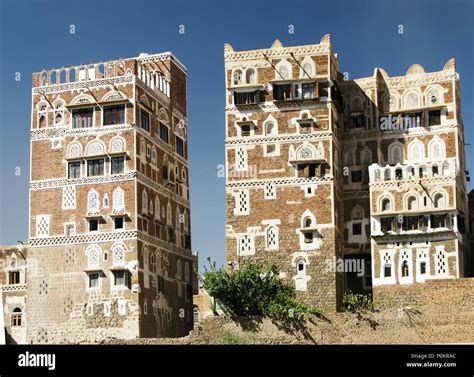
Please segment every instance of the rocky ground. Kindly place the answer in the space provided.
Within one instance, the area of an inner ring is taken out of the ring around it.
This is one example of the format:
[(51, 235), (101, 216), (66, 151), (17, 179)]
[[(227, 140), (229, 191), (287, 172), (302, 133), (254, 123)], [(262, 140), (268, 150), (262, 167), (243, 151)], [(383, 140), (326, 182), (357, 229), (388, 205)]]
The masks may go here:
[(225, 317), (211, 317), (207, 319), (187, 336), (182, 338), (144, 339), (124, 340), (109, 339), (100, 343), (105, 344), (240, 344), (422, 344), (445, 343), (474, 343), (474, 311), (457, 307), (437, 305), (430, 305), (417, 308), (393, 308), (365, 313), (335, 313), (323, 318), (315, 318), (308, 320), (303, 323), (295, 321), (277, 322), (266, 319), (242, 319), (235, 321)]

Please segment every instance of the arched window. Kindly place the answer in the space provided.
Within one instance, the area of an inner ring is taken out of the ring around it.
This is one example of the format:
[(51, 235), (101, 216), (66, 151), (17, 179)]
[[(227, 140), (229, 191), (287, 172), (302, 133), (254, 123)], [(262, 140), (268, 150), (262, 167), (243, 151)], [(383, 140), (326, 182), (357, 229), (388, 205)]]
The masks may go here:
[(250, 68), (246, 70), (246, 82), (247, 84), (254, 83), (256, 80), (255, 70), (251, 68)]
[(441, 140), (442, 139), (434, 139), (430, 142), (429, 147), (429, 156), (431, 160), (436, 161), (443, 159), (445, 155), (445, 151), (444, 144)]
[(95, 244), (91, 245), (89, 245), (86, 249), (85, 253), (87, 257), (88, 261), (88, 267), (91, 268), (95, 268), (99, 266), (99, 263), (102, 257), (102, 250), (99, 245)]
[(390, 180), (391, 180), (391, 169), (387, 168), (386, 168), (384, 172), (384, 179), (385, 181)]
[(124, 209), (124, 190), (119, 187), (113, 191), (113, 196), (112, 201), (113, 199), (113, 210), (119, 212), (123, 211)]
[(408, 261), (406, 260), (405, 259), (402, 263), (401, 269), (402, 273), (402, 277), (408, 277), (409, 275), (409, 270)]
[(155, 211), (154, 216), (156, 220), (160, 220), (161, 218), (161, 207), (160, 200), (158, 195), (156, 195), (155, 200)]
[(391, 202), (390, 198), (384, 198), (382, 199), (382, 203), (381, 205), (382, 211), (390, 211), (391, 209)]
[(112, 255), (113, 259), (113, 264), (116, 265), (123, 265), (125, 262), (125, 251), (124, 247), (122, 243), (115, 243), (111, 248)]
[(143, 189), (142, 194), (142, 214), (148, 214), (148, 197), (147, 193), (145, 189)]
[(169, 180), (169, 164), (168, 159), (166, 155), (164, 155), (163, 160), (162, 168), (163, 174), (163, 180)]
[(177, 263), (177, 273), (176, 277), (178, 280), (182, 280), (182, 264), (181, 260), (178, 260)]
[(274, 122), (270, 121), (269, 121), (265, 123), (265, 135), (268, 136), (277, 135), (278, 131), (277, 132), (277, 128)]
[(305, 275), (306, 273), (306, 264), (304, 260), (302, 259), (301, 259), (297, 261), (296, 266), (296, 272), (298, 276)]
[(442, 98), (439, 89), (435, 87), (428, 89), (426, 93), (426, 104), (429, 105), (437, 105), (441, 103), (442, 103)]
[(267, 250), (277, 250), (278, 248), (278, 237), (279, 237), (278, 233), (278, 229), (276, 226), (272, 225), (266, 229), (266, 246)]
[(408, 159), (413, 162), (418, 162), (423, 160), (424, 158), (424, 147), (422, 143), (417, 140), (413, 141), (409, 144), (408, 153)]
[(153, 146), (151, 152), (151, 157), (152, 163), (156, 165), (157, 161), (157, 152), (155, 146)]
[(360, 159), (361, 157), (361, 165), (366, 167), (370, 164), (371, 160), (371, 152), (369, 149), (365, 149), (361, 151)]
[(54, 116), (55, 116), (54, 124), (57, 125), (62, 125), (64, 122), (64, 104), (61, 99), (60, 101), (55, 104)]
[(167, 220), (167, 225), (172, 226), (172, 210), (171, 205), (168, 201), (167, 206), (167, 214), (166, 212)]
[(307, 228), (311, 228), (313, 224), (312, 223), (312, 218), (310, 217), (306, 217), (304, 220), (304, 227)]
[(276, 66), (275, 78), (278, 80), (287, 80), (292, 78), (292, 69), (291, 64), (287, 61), (283, 59)]
[(16, 307), (13, 311), (11, 317), (11, 327), (18, 327), (22, 326), (22, 311), (20, 308)]
[(389, 164), (394, 165), (398, 163), (403, 163), (403, 145), (399, 142), (392, 142), (389, 147), (388, 150), (389, 160)]
[(414, 91), (410, 91), (405, 95), (404, 100), (404, 107), (409, 108), (415, 108), (420, 106), (420, 96), (418, 92)]
[(242, 84), (242, 70), (238, 69), (234, 71), (233, 76), (233, 85), (238, 85)]
[(190, 282), (190, 269), (189, 264), (187, 261), (185, 264), (185, 280), (186, 282)]
[(437, 208), (441, 208), (445, 207), (445, 199), (443, 194), (441, 193), (436, 193), (433, 200), (434, 202), (434, 207)]
[(407, 210), (414, 210), (418, 208), (418, 205), (416, 196), (412, 195), (407, 198)]
[(88, 212), (91, 213), (98, 212), (99, 210), (99, 196), (97, 192), (98, 191), (92, 190), (88, 192), (88, 198), (87, 202), (88, 208)]

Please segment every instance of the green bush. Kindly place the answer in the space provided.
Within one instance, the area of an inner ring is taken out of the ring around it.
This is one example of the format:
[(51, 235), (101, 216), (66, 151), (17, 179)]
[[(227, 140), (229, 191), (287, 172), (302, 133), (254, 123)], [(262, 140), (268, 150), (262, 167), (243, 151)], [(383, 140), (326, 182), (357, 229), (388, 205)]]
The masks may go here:
[(345, 294), (344, 293), (343, 302), (343, 311), (349, 312), (370, 311), (374, 311), (375, 307), (373, 303), (371, 294), (355, 294), (350, 292)]
[(279, 271), (275, 265), (271, 265), (265, 268), (259, 264), (251, 262), (236, 271), (228, 273), (223, 268), (217, 269), (215, 263), (208, 258), (210, 269), (206, 268), (201, 280), (204, 287), (210, 295), (214, 297), (218, 304), (227, 315), (238, 317), (261, 316), (265, 317), (278, 318), (288, 317), (299, 318), (307, 314), (321, 315), (320, 309), (297, 301), (294, 287), (286, 284), (279, 276)]

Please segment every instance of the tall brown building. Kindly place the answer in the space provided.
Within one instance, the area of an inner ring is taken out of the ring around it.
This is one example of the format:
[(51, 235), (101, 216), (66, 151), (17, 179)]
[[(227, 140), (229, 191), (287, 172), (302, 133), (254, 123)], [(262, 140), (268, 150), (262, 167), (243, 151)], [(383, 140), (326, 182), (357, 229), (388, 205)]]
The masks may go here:
[(63, 340), (94, 339), (108, 336), (120, 338), (178, 336), (187, 334), (192, 327), (193, 270), (197, 265), (197, 257), (191, 253), (186, 96), (186, 69), (170, 52), (152, 55), (143, 54), (135, 58), (43, 71), (33, 75), (32, 105), (30, 202), (30, 224), (28, 248), (27, 302), (29, 342), (54, 342)]
[(340, 307), (344, 292), (377, 292), (378, 286), (421, 283), (426, 280), (463, 277), (467, 248), (464, 232), (467, 204), (463, 128), (460, 110), (459, 78), (452, 58), (440, 72), (428, 73), (415, 63), (403, 77), (391, 77), (382, 69), (376, 68), (372, 77), (348, 81), (339, 70), (338, 56), (333, 51), (329, 34), (318, 44), (285, 48), (277, 39), (269, 49), (235, 52), (230, 45), (225, 45), (226, 105), (227, 228), (226, 235), (228, 266), (236, 268), (249, 259), (266, 263), (275, 262), (286, 280), (294, 285), (300, 297), (307, 302), (333, 310)]

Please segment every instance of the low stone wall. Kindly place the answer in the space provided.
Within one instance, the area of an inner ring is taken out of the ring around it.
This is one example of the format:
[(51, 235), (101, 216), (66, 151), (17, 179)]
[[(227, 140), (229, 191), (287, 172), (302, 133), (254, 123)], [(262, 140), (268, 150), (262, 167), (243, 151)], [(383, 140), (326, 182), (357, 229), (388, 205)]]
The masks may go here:
[(446, 305), (455, 305), (461, 310), (465, 309), (474, 310), (474, 278), (464, 278), (462, 279), (429, 280), (424, 283), (418, 283), (407, 285), (391, 285), (377, 286), (373, 288), (374, 303), (384, 307), (403, 306), (420, 306), (433, 304)]

